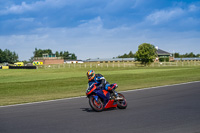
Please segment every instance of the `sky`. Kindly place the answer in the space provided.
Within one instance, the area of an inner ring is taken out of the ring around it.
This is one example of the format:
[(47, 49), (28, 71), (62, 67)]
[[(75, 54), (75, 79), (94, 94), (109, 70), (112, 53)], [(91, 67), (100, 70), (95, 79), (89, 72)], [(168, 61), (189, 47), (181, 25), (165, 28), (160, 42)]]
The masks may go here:
[(0, 0), (0, 49), (4, 50), (7, 49), (18, 54), (20, 60), (29, 60), (33, 55), (35, 48), (40, 49), (50, 49), (54, 52), (59, 51), (68, 51), (72, 53), (75, 53), (78, 58), (84, 60), (90, 58), (111, 58), (128, 53), (131, 51), (134, 53), (138, 50), (138, 46), (143, 43), (149, 43), (161, 49), (171, 53), (176, 52), (183, 54), (191, 52), (196, 53), (194, 54), (200, 53), (200, 0)]

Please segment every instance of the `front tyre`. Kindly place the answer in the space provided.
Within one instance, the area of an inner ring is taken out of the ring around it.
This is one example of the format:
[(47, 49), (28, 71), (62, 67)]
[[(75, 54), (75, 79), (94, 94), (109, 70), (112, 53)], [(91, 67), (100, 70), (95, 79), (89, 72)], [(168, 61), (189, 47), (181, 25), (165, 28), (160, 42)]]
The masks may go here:
[(127, 102), (123, 94), (119, 93), (118, 92), (118, 96), (121, 98), (123, 98), (123, 100), (118, 100), (117, 103), (117, 107), (120, 109), (126, 109), (127, 105)]
[(91, 107), (94, 111), (100, 112), (104, 109), (103, 105), (103, 101), (102, 103), (101, 99), (99, 99), (99, 97), (97, 102), (93, 96), (90, 96), (89, 99), (89, 103)]

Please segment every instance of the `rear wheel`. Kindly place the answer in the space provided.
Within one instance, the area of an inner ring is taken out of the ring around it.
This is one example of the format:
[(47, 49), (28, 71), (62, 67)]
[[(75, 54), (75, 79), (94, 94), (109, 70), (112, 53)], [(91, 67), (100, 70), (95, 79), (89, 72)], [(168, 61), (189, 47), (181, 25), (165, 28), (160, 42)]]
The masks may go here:
[(102, 111), (104, 109), (103, 105), (103, 101), (102, 103), (101, 99), (99, 99), (99, 97), (97, 102), (93, 96), (90, 96), (89, 99), (89, 103), (92, 109), (98, 112)]
[(127, 105), (126, 99), (125, 98), (123, 94), (119, 93), (118, 92), (118, 96), (121, 98), (123, 98), (123, 100), (118, 100), (117, 103), (117, 107), (120, 109), (126, 109)]

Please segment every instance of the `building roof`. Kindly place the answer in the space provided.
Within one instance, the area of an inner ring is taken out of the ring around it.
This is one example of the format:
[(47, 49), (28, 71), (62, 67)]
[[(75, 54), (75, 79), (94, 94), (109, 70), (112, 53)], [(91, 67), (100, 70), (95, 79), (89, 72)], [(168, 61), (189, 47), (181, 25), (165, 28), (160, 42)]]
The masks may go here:
[(99, 59), (90, 59), (83, 61), (86, 62), (92, 62), (105, 61), (135, 61), (135, 58), (105, 58), (101, 59), (97, 58)]
[(171, 53), (165, 51), (160, 49), (159, 49), (155, 52), (159, 55), (171, 55)]

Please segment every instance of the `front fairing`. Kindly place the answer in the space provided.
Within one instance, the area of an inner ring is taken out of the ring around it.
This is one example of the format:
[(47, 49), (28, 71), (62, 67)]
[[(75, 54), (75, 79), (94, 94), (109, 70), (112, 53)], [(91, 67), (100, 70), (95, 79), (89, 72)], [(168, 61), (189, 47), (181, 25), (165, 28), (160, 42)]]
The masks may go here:
[(92, 94), (92, 93), (96, 93), (96, 90), (98, 90), (98, 87), (97, 89), (96, 84), (93, 84), (87, 88), (86, 91), (86, 95), (88, 96)]

